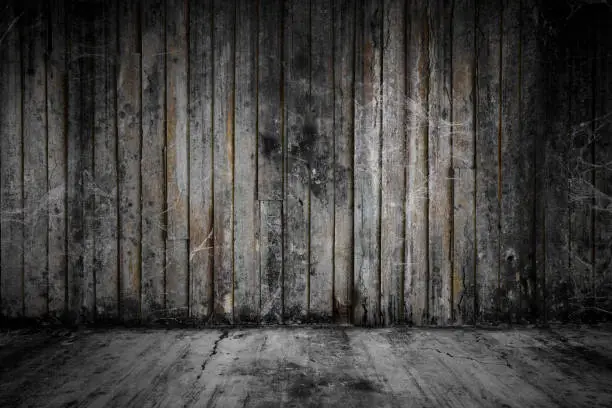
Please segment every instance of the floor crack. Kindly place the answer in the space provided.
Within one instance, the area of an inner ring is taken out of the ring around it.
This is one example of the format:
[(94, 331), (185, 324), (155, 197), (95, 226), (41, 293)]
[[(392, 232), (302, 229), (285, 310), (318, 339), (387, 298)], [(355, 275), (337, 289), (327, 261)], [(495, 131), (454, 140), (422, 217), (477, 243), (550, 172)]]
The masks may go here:
[(207, 357), (202, 364), (201, 369), (201, 371), (197, 377), (197, 379), (200, 379), (202, 375), (205, 370), (207, 365), (217, 353), (218, 346), (220, 342), (224, 339), (228, 337), (230, 331), (224, 330), (221, 334), (219, 338), (214, 342), (213, 348)]

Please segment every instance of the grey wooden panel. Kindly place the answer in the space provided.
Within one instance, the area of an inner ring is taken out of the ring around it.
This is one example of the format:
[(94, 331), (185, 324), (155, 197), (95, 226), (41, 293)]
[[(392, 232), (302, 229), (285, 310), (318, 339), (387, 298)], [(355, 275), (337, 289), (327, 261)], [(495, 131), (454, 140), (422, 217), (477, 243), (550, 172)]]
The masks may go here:
[(218, 321), (223, 322), (231, 322), (233, 318), (233, 262), (234, 214), (233, 195), (235, 147), (234, 132), (235, 121), (234, 116), (235, 97), (234, 92), (235, 44), (234, 40), (235, 26), (235, 4), (226, 1), (216, 0), (214, 4), (214, 15), (213, 52), (215, 65), (213, 126), (214, 132), (213, 154), (214, 160), (214, 262), (215, 278), (214, 282), (215, 314)]
[(249, 0), (237, 1), (236, 42), (235, 127), (235, 141), (234, 212), (234, 316), (236, 322), (258, 322), (260, 313), (259, 261), (256, 250), (259, 221), (259, 204), (257, 200), (257, 164), (256, 160), (257, 150), (257, 48), (258, 42), (257, 33), (257, 4)]
[(20, 21), (21, 27), (23, 72), (22, 76), (23, 110), (23, 180), (24, 232), (24, 311), (26, 317), (38, 317), (47, 313), (47, 265), (46, 260), (48, 236), (47, 189), (46, 121), (45, 54), (47, 43), (47, 24), (43, 3), (27, 4)]
[(310, 111), (309, 99), (310, 91), (310, 73), (309, 69), (310, 59), (310, 1), (289, 0), (284, 3), (284, 67), (284, 118), (287, 161), (286, 162), (284, 216), (284, 253), (283, 261), (284, 285), (283, 290), (284, 320), (290, 322), (303, 320), (307, 315), (309, 304), (309, 267), (310, 243), (309, 239), (310, 179), (311, 174), (310, 161), (316, 141), (316, 130), (313, 116)]
[(476, 84), (477, 90), (476, 137), (476, 209), (477, 275), (477, 316), (480, 321), (489, 321), (497, 318), (501, 299), (498, 292), (499, 284), (499, 221), (500, 213), (499, 190), (499, 150), (501, 97), (500, 93), (501, 53), (501, 1), (478, 2), (476, 29), (481, 34), (476, 36), (477, 62), (477, 73)]
[(338, 322), (347, 323), (351, 321), (352, 308), (351, 304), (353, 283), (353, 147), (354, 125), (353, 102), (354, 86), (354, 53), (355, 16), (356, 10), (354, 0), (345, 0), (340, 2), (334, 2), (334, 85), (334, 166), (335, 170), (334, 181), (334, 224), (334, 313)]
[(283, 201), (259, 201), (260, 220), (259, 227), (260, 240), (259, 265), (259, 269), (261, 278), (260, 289), (261, 293), (260, 302), (260, 310), (261, 320), (265, 323), (281, 323), (283, 318), (283, 232), (282, 228), (283, 218)]
[(365, 1), (357, 4), (355, 79), (356, 83), (355, 106), (355, 182), (354, 186), (355, 202), (354, 225), (355, 248), (354, 259), (354, 323), (372, 326), (381, 324), (380, 295), (380, 212), (381, 172), (380, 159), (382, 93), (381, 87), (382, 21), (382, 1)]
[(213, 190), (212, 132), (213, 76), (212, 33), (212, 2), (191, 1), (189, 15), (190, 26), (189, 39), (190, 44), (189, 55), (189, 180), (189, 227), (190, 247), (189, 251), (190, 267), (190, 311), (192, 317), (206, 319), (211, 315), (213, 308)]
[(385, 0), (383, 6), (384, 13), (383, 22), (383, 36), (385, 43), (383, 50), (382, 89), (383, 110), (382, 125), (382, 153), (381, 249), (381, 310), (383, 317), (382, 323), (387, 325), (403, 321), (403, 289), (405, 265), (404, 261), (405, 241), (406, 159), (406, 62), (406, 30), (405, 21), (406, 1)]
[(405, 317), (407, 321), (418, 325), (426, 323), (428, 319), (428, 267), (429, 263), (428, 248), (428, 220), (429, 216), (428, 197), (428, 124), (429, 64), (429, 28), (427, 24), (427, 6), (420, 1), (411, 0), (408, 5), (409, 20), (407, 29), (408, 41), (407, 70), (408, 68), (407, 103), (408, 172), (406, 207), (406, 272), (404, 284), (404, 299)]
[(165, 3), (161, 0), (145, 0), (142, 5), (141, 25), (142, 29), (142, 71), (141, 75), (142, 85), (141, 93), (142, 115), (141, 180), (141, 228), (142, 232), (141, 249), (141, 317), (146, 320), (155, 318), (166, 305), (165, 282), (166, 191), (165, 140), (165, 93), (166, 85), (165, 42)]
[(0, 151), (0, 235), (1, 239), (0, 256), (1, 264), (0, 279), (0, 312), (7, 317), (23, 316), (23, 261), (24, 241), (23, 212), (23, 181), (22, 106), (21, 67), (20, 14), (13, 2), (8, 2), (3, 8), (3, 13), (0, 25), (3, 34), (2, 47), (0, 47), (0, 84), (2, 103), (0, 103)]

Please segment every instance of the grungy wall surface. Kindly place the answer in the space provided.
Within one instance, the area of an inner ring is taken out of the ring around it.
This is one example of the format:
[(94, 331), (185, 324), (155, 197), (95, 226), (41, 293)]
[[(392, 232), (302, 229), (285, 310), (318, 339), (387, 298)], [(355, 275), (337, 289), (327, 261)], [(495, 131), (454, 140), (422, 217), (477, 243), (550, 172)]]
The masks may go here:
[(366, 325), (405, 323), (438, 325), (598, 318), (612, 312), (612, 146), (612, 12), (606, 3), (535, 0), (126, 0), (5, 1), (0, 4), (0, 301), (2, 317), (65, 317), (72, 321), (144, 321), (169, 318), (225, 323), (337, 321)]

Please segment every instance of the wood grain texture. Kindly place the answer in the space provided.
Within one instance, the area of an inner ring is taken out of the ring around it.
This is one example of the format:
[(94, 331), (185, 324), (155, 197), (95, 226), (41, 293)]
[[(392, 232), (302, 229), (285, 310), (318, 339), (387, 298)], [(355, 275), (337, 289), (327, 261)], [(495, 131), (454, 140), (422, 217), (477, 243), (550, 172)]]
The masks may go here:
[(16, 7), (16, 2), (7, 2), (3, 7), (3, 16), (0, 24), (3, 34), (2, 46), (0, 50), (0, 77), (1, 91), (0, 126), (0, 238), (0, 258), (1, 264), (0, 279), (0, 311), (2, 315), (9, 318), (23, 316), (24, 309), (23, 298), (24, 291), (23, 270), (24, 245), (23, 190), (23, 137), (22, 106), (21, 61), (20, 20), (23, 14)]
[(427, 17), (427, 6), (419, 1), (411, 0), (408, 5), (409, 24), (407, 66), (408, 70), (407, 101), (408, 175), (406, 205), (406, 272), (404, 286), (404, 304), (406, 321), (418, 325), (425, 324), (428, 320), (428, 285), (429, 271), (428, 240), (428, 191), (428, 128), (429, 64), (429, 27)]
[(334, 2), (334, 69), (334, 178), (334, 286), (334, 315), (339, 323), (347, 323), (351, 321), (352, 307), (353, 265), (353, 154), (354, 119), (354, 102), (353, 104), (355, 13), (356, 13), (355, 2), (351, 0), (346, 0), (339, 2)]
[(49, 200), (48, 205), (49, 222), (48, 227), (48, 252), (47, 256), (48, 270), (48, 313), (54, 317), (60, 317), (66, 312), (66, 273), (66, 200), (67, 162), (66, 151), (67, 129), (67, 119), (65, 114), (67, 103), (67, 42), (66, 5), (65, 0), (54, 0), (49, 2), (47, 11), (49, 28), (48, 35), (50, 42), (46, 73), (47, 133), (47, 180)]
[(46, 96), (45, 79), (46, 73), (45, 54), (47, 43), (47, 25), (43, 4), (26, 4), (21, 21), (23, 71), (22, 75), (23, 109), (23, 187), (24, 225), (24, 312), (26, 317), (35, 317), (47, 314), (47, 293), (48, 283), (46, 258), (48, 237), (47, 231), (48, 223), (47, 203), (46, 122)]
[(452, 35), (452, 118), (451, 122), (453, 181), (453, 262), (451, 296), (453, 321), (457, 323), (473, 323), (475, 318), (474, 312), (476, 283), (475, 278), (475, 204), (474, 189), (475, 183), (474, 158), (475, 126), (474, 115), (476, 62), (475, 57), (475, 0), (455, 0), (453, 8)]
[(500, 215), (499, 198), (499, 159), (498, 154), (500, 130), (500, 85), (501, 15), (501, 4), (498, 0), (490, 2), (479, 2), (477, 8), (476, 30), (480, 34), (476, 36), (477, 61), (476, 95), (477, 99), (476, 128), (476, 227), (477, 262), (476, 280), (478, 285), (476, 313), (478, 321), (490, 321), (498, 318), (501, 299), (499, 295), (499, 219)]
[(167, 220), (166, 265), (166, 310), (169, 315), (186, 317), (189, 312), (189, 185), (188, 92), (188, 51), (187, 33), (189, 20), (187, 0), (166, 0), (166, 7), (166, 190)]
[(235, 163), (234, 190), (234, 296), (234, 314), (236, 322), (251, 323), (258, 321), (260, 313), (259, 262), (256, 250), (259, 222), (259, 204), (257, 200), (257, 124), (257, 52), (258, 39), (256, 35), (257, 29), (257, 4), (249, 0), (239, 0), (237, 4), (235, 73), (237, 80), (235, 86)]
[(95, 230), (96, 236), (94, 270), (96, 281), (96, 320), (115, 319), (119, 318), (119, 256), (118, 227), (119, 215), (117, 179), (118, 175), (117, 146), (117, 118), (115, 110), (117, 94), (117, 81), (115, 68), (117, 60), (117, 10), (114, 3), (107, 3), (102, 14), (95, 19), (95, 53), (99, 56), (95, 67), (94, 88), (94, 149), (95, 199), (96, 215)]
[(214, 160), (214, 266), (215, 270), (214, 291), (216, 319), (221, 322), (231, 322), (233, 317), (234, 254), (233, 250), (234, 228), (234, 195), (233, 195), (235, 147), (234, 131), (235, 121), (234, 115), (235, 97), (235, 45), (236, 16), (235, 3), (219, 0), (215, 0), (214, 7), (213, 53), (215, 62), (213, 126), (214, 132), (213, 154)]
[(355, 242), (354, 253), (354, 323), (370, 326), (375, 326), (381, 323), (380, 295), (380, 248), (381, 148), (381, 115), (382, 107), (381, 68), (383, 46), (382, 41), (382, 26), (383, 18), (381, 1), (358, 2), (357, 9), (356, 36), (355, 85), (356, 89), (355, 98), (356, 125), (355, 136), (355, 187), (354, 238)]
[(263, 323), (281, 323), (283, 320), (283, 232), (282, 228), (283, 214), (283, 205), (282, 201), (259, 201), (259, 212), (260, 216), (259, 231), (260, 236), (259, 245), (260, 301), (260, 318)]
[(403, 288), (405, 265), (404, 261), (405, 241), (406, 157), (406, 123), (405, 119), (406, 107), (406, 34), (404, 25), (406, 9), (406, 1), (385, 0), (383, 4), (383, 30), (382, 99), (383, 103), (382, 136), (381, 235), (381, 303), (382, 323), (386, 325), (402, 322), (404, 310)]
[(310, 303), (309, 312), (311, 319), (319, 321), (330, 321), (333, 314), (333, 293), (334, 203), (333, 199), (334, 189), (333, 162), (334, 158), (333, 147), (334, 105), (333, 70), (331, 66), (333, 60), (333, 21), (332, 0), (311, 0), (311, 12), (310, 16), (311, 32), (310, 97), (310, 111), (313, 116), (314, 140), (309, 160), (310, 176), (310, 249), (309, 272)]
[(257, 192), (259, 200), (283, 200), (284, 165), (283, 116), (284, 109), (282, 105), (283, 91), (282, 65), (283, 41), (283, 15), (284, 9), (282, 0), (272, 0), (264, 2), (258, 2), (258, 59), (257, 107), (258, 117), (258, 140), (257, 163), (258, 167)]
[(310, 1), (289, 0), (284, 2), (284, 65), (284, 115), (286, 150), (287, 158), (286, 162), (284, 216), (284, 233), (283, 270), (284, 274), (283, 301), (284, 321), (301, 321), (307, 316), (309, 304), (309, 277), (310, 243), (309, 239), (310, 225), (310, 161), (316, 141), (316, 129), (313, 116), (310, 111), (309, 99), (310, 93)]
[(189, 160), (189, 227), (190, 247), (189, 251), (190, 267), (190, 313), (192, 317), (203, 319), (209, 318), (213, 309), (213, 180), (212, 140), (213, 72), (212, 42), (212, 2), (191, 1), (189, 7), (190, 28), (189, 39), (189, 142), (190, 149)]

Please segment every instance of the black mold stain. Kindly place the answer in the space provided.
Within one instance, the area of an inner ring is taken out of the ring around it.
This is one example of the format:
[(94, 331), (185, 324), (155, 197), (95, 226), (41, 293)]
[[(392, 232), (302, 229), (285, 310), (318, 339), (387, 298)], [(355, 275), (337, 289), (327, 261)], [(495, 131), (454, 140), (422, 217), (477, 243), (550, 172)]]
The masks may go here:
[(261, 141), (260, 146), (260, 150), (265, 156), (270, 157), (274, 152), (278, 152), (281, 148), (278, 138), (268, 134), (260, 133), (259, 136)]

